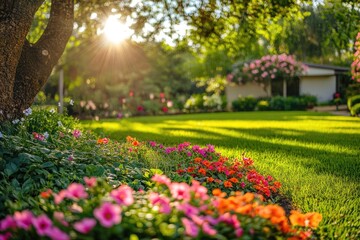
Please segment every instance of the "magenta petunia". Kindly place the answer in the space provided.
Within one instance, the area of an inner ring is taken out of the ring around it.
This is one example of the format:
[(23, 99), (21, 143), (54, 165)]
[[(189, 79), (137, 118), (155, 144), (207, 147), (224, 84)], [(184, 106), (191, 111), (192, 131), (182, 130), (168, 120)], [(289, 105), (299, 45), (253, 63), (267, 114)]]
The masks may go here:
[(110, 195), (118, 204), (128, 206), (132, 204), (133, 204), (134, 200), (132, 193), (132, 189), (128, 186), (127, 185), (123, 185), (118, 188), (114, 190), (111, 191)]
[(185, 226), (185, 231), (186, 235), (190, 236), (191, 237), (195, 237), (197, 236), (199, 232), (199, 228), (197, 227), (195, 223), (190, 220), (186, 218), (182, 218), (181, 220), (183, 224), (184, 228)]
[(97, 179), (94, 177), (89, 177), (91, 178), (85, 177), (84, 178), (84, 179), (86, 186), (91, 187), (89, 188), (96, 186)]
[(151, 180), (160, 184), (164, 184), (168, 186), (169, 185), (171, 184), (171, 180), (167, 177), (165, 175), (161, 175), (155, 174), (151, 179)]
[(74, 224), (74, 229), (81, 233), (86, 234), (91, 231), (96, 224), (96, 220), (91, 218), (85, 218), (75, 223)]
[(0, 231), (4, 231), (11, 228), (16, 228), (16, 222), (12, 216), (8, 215), (7, 217), (2, 220), (1, 219), (0, 226)]
[(28, 210), (25, 210), (21, 212), (15, 212), (14, 215), (14, 219), (16, 223), (19, 228), (27, 230), (31, 227), (32, 223), (33, 214)]
[(186, 201), (190, 200), (190, 190), (189, 186), (185, 183), (172, 183), (169, 188), (170, 188), (171, 193), (173, 197), (174, 198), (180, 200), (184, 200)]
[(55, 240), (70, 240), (70, 239), (69, 235), (68, 235), (64, 232), (59, 229), (59, 228), (56, 227), (52, 227), (47, 230), (46, 234), (50, 239)]
[(52, 225), (52, 223), (50, 219), (44, 214), (42, 215), (41, 215), (36, 218), (32, 218), (32, 223), (36, 230), (39, 236), (43, 236), (47, 234), (47, 232), (51, 229)]
[(81, 135), (81, 131), (76, 129), (77, 130), (72, 131), (74, 132), (72, 133), (75, 138), (79, 138)]
[(170, 205), (170, 201), (167, 197), (163, 196), (161, 196), (157, 193), (150, 193), (149, 198), (151, 204), (154, 205), (158, 205), (159, 207), (159, 212), (162, 213), (168, 214), (171, 213), (171, 209), (172, 210)]
[(70, 199), (77, 200), (82, 199), (86, 199), (88, 196), (87, 192), (85, 191), (85, 187), (81, 184), (77, 183), (73, 183), (69, 185), (66, 191), (66, 197)]
[(121, 221), (121, 210), (120, 206), (111, 204), (112, 203), (106, 202), (99, 207), (94, 210), (94, 215), (101, 225), (107, 228), (109, 228), (116, 224), (119, 224)]

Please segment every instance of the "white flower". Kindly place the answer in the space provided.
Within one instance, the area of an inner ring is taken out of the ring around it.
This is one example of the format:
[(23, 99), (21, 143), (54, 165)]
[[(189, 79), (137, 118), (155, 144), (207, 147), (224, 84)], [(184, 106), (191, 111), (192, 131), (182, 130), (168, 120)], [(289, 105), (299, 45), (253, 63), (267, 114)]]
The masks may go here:
[(3, 110), (0, 110), (0, 115), (3, 115)]
[(0, 139), (3, 138), (3, 135), (0, 131)]
[(25, 119), (23, 118), (21, 118), (22, 123)]
[(18, 119), (16, 119), (11, 122), (14, 124), (16, 124), (20, 122), (20, 120)]
[(58, 106), (61, 107), (61, 103), (59, 102), (58, 101)]
[(75, 104), (73, 103), (75, 102), (71, 99), (69, 103), (71, 105)]
[(26, 109), (22, 112), (26, 115), (24, 116), (28, 116), (32, 114), (32, 110), (30, 107)]
[(55, 109), (51, 108), (53, 109), (50, 109), (50, 113), (55, 113)]
[(50, 133), (46, 132), (43, 134), (45, 138), (46, 140), (49, 136), (49, 134)]
[(58, 121), (58, 126), (62, 127), (63, 125), (61, 121)]

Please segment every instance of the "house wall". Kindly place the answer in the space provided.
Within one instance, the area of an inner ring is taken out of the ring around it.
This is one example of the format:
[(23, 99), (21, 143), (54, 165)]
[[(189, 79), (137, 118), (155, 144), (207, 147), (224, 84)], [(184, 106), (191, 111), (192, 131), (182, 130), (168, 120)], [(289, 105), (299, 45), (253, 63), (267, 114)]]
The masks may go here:
[(323, 69), (319, 68), (309, 67), (307, 71), (304, 74), (303, 72), (303, 76), (330, 76), (335, 74), (335, 71), (332, 69)]
[(331, 100), (336, 90), (336, 78), (333, 74), (332, 76), (304, 76), (300, 77), (300, 95), (307, 94), (313, 95), (317, 97), (319, 103), (320, 102), (325, 102)]
[(270, 96), (271, 94), (271, 90), (269, 85), (268, 93), (266, 93), (262, 87), (259, 84), (250, 82), (243, 85), (238, 85), (233, 83), (227, 85), (225, 91), (226, 91), (227, 103), (227, 107), (230, 109), (232, 105), (232, 102), (240, 97), (252, 96), (256, 98)]

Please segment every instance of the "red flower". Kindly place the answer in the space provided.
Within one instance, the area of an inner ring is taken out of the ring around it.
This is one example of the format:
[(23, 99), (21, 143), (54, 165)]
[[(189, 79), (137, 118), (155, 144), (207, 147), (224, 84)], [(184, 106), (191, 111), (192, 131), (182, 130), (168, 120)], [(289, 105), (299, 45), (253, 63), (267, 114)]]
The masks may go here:
[(52, 194), (52, 190), (51, 189), (47, 189), (47, 190), (40, 193), (40, 196), (43, 198), (49, 198)]
[(202, 168), (201, 167), (198, 171), (198, 173), (199, 173), (205, 176), (206, 174), (206, 170)]

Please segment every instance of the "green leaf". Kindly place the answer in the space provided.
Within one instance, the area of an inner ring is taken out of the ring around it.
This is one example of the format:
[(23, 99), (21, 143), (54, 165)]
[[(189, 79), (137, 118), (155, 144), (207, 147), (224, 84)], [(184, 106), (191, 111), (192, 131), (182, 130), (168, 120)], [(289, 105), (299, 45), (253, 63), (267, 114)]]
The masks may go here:
[(7, 165), (6, 163), (6, 167), (4, 171), (7, 176), (11, 176), (13, 174), (18, 171), (18, 166), (16, 164), (12, 163), (8, 163)]
[(86, 172), (87, 176), (94, 176), (99, 177), (104, 176), (102, 175), (106, 172), (105, 171), (104, 167), (100, 166), (93, 165), (89, 165), (87, 166), (86, 167)]
[(46, 162), (42, 164), (41, 167), (46, 168), (52, 167), (55, 166), (54, 163), (50, 162)]

